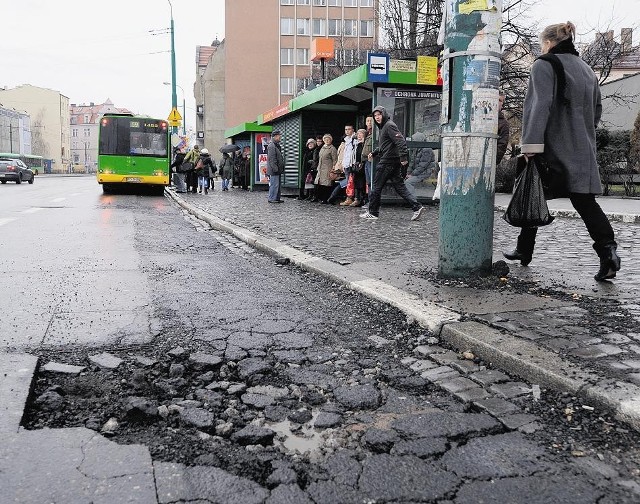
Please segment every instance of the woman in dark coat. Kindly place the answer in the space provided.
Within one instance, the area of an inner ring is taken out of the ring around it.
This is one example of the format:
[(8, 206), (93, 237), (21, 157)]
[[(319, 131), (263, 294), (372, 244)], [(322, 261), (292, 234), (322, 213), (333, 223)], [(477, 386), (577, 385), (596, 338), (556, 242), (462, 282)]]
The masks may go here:
[[(606, 216), (596, 201), (595, 195), (603, 193), (596, 158), (595, 130), (602, 112), (600, 91), (597, 79), (591, 68), (580, 58), (574, 46), (575, 26), (569, 22), (547, 26), (540, 35), (543, 55), (535, 61), (531, 69), (528, 88), (524, 104), (521, 152), (528, 158), (542, 153), (554, 171), (553, 184), (568, 196), (572, 204), (583, 220), (594, 243), (593, 247), (600, 258), (600, 268), (594, 278), (598, 281), (614, 278), (621, 265), (613, 230)], [(510, 260), (519, 260), (524, 267), (531, 262), (538, 228), (523, 228), (519, 236), (516, 249), (503, 255)], [(555, 55), (561, 63), (561, 67), (555, 67), (548, 59), (547, 53)]]

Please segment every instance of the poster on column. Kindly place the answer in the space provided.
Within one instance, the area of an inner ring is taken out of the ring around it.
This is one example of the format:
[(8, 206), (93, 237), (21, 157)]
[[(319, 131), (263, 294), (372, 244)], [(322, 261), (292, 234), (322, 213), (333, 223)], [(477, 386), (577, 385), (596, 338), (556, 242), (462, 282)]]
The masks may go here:
[(265, 133), (258, 133), (255, 137), (256, 141), (255, 145), (256, 151), (254, 158), (255, 162), (254, 183), (266, 184), (270, 181), (267, 176), (267, 147), (272, 135)]
[(498, 89), (488, 88), (475, 88), (472, 93), (472, 105), (470, 121), (470, 131), (473, 133), (497, 133), (498, 107), (499, 94)]

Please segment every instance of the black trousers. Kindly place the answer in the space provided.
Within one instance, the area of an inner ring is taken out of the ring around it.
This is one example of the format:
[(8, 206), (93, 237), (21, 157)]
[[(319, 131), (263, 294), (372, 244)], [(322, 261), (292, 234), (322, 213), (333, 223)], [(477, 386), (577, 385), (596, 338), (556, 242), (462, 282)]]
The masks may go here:
[[(570, 193), (569, 198), (573, 206), (584, 222), (588, 232), (594, 243), (593, 247), (599, 257), (607, 257), (606, 249), (609, 246), (617, 247), (614, 237), (614, 232), (608, 219), (597, 202), (594, 194), (588, 194)], [(538, 228), (523, 228), (518, 237), (517, 248), (520, 253), (527, 255), (532, 255), (534, 249), (536, 236)]]
[(413, 211), (418, 210), (421, 206), (411, 194), (406, 187), (401, 172), (401, 163), (395, 164), (378, 164), (375, 169), (373, 180), (373, 187), (369, 196), (369, 213), (378, 217), (381, 200), (381, 192), (387, 180), (399, 195), (411, 205)]

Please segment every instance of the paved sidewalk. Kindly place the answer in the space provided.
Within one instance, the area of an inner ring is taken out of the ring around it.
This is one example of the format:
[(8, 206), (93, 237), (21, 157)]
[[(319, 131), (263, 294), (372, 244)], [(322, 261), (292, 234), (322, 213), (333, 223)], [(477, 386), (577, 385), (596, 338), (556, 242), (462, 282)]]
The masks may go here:
[[(640, 287), (640, 205), (639, 200), (600, 198), (600, 204), (612, 220), (623, 262), (619, 277), (613, 282), (597, 283), (592, 278), (599, 264), (582, 221), (571, 210), (568, 200), (553, 200), (549, 206), (560, 218), (540, 232), (534, 261), (527, 268), (511, 263), (510, 277), (565, 292), (567, 301), (529, 293), (515, 293), (507, 289), (477, 289), (434, 281), (438, 260), (438, 206), (429, 206), (419, 222), (410, 222), (410, 209), (400, 205), (383, 204), (379, 221), (371, 222), (358, 218), (361, 209), (317, 204), (291, 198), (281, 205), (268, 205), (265, 193), (233, 189), (225, 194), (216, 189), (208, 195), (167, 193), (186, 210), (218, 230), (226, 232), (261, 250), (346, 285), (373, 298), (397, 307), (461, 351), (470, 350), (487, 361), (530, 382), (578, 395), (595, 406), (606, 408), (634, 428), (640, 430)], [(613, 327), (594, 330), (593, 313), (579, 306), (579, 300), (586, 297), (615, 300), (616, 310), (631, 319), (633, 327), (622, 332)], [(513, 246), (518, 230), (507, 225), (500, 217), (511, 195), (496, 196), (494, 236), (494, 261), (502, 258), (501, 249)]]

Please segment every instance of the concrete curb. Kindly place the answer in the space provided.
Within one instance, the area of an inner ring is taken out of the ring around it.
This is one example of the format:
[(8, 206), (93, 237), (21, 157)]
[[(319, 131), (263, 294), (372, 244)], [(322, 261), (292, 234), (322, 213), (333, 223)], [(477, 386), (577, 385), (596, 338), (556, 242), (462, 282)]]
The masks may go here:
[(199, 219), (208, 223), (213, 229), (230, 234), (253, 247), (275, 257), (286, 258), (300, 268), (320, 275), (376, 300), (395, 307), (460, 351), (470, 350), (483, 359), (534, 384), (542, 385), (561, 392), (569, 392), (599, 407), (612, 411), (616, 417), (640, 432), (640, 387), (629, 384), (613, 383), (609, 386), (595, 385), (601, 378), (585, 371), (554, 353), (526, 340), (515, 339), (495, 329), (477, 322), (459, 322), (462, 315), (447, 308), (412, 295), (386, 283), (349, 270), (344, 266), (300, 251), (276, 240), (270, 239), (225, 221), (194, 207), (171, 192), (165, 191), (177, 204)]

